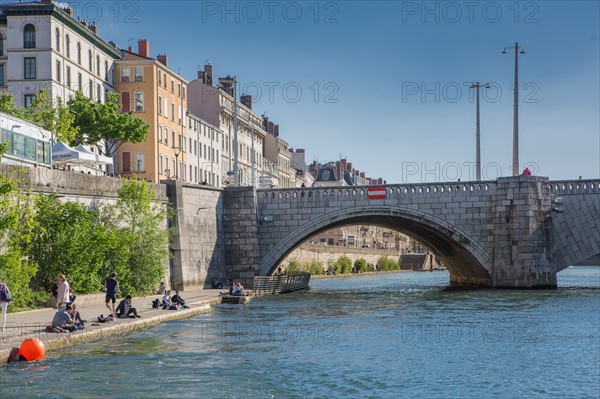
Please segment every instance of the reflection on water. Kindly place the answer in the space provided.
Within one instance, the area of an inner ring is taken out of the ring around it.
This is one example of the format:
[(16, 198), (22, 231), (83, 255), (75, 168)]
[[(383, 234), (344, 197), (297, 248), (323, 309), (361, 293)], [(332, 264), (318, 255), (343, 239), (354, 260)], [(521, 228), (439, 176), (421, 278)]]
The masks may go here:
[(388, 274), (313, 280), (309, 291), (290, 295), (256, 298), (247, 305), (217, 305), (211, 314), (162, 324), (139, 332), (66, 349), (61, 357), (52, 354), (37, 366), (47, 366), (46, 370), (24, 371), (21, 366), (12, 366), (0, 373), (0, 395), (2, 399), (16, 397), (207, 398), (363, 398), (443, 398), (598, 397), (600, 390), (600, 267), (569, 268), (559, 274), (559, 289), (532, 291), (496, 290), (446, 291), (449, 275), (445, 272)]

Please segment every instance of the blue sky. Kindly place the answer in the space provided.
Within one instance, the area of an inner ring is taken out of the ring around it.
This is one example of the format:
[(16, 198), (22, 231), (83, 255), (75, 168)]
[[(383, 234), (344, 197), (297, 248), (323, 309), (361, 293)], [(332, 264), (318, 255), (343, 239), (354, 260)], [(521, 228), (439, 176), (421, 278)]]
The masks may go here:
[(481, 150), (483, 179), (512, 175), (513, 52), (503, 56), (501, 49), (518, 41), (527, 53), (519, 57), (520, 100), (519, 105), (520, 165), (529, 167), (537, 174), (555, 179), (598, 178), (600, 174), (600, 81), (599, 2), (595, 1), (425, 1), (323, 1), (232, 1), (163, 1), (71, 2), (77, 18), (96, 20), (102, 37), (124, 47), (140, 38), (149, 38), (152, 57), (161, 52), (169, 55), (169, 66), (191, 81), (208, 59), (214, 65), (216, 76), (237, 75), (241, 88), (256, 98), (254, 109), (280, 125), (280, 135), (294, 148), (306, 148), (307, 163), (315, 159), (324, 162), (344, 157), (372, 177), (382, 177), (391, 183), (474, 180), (475, 142), (475, 100), (469, 82), (492, 82), (492, 88), (481, 94)]

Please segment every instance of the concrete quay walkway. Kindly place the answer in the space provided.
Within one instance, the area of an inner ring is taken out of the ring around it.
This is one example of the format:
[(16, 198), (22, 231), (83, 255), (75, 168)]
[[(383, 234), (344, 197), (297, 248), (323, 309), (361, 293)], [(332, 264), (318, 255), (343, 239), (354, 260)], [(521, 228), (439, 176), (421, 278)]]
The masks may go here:
[[(106, 307), (103, 301), (103, 296), (99, 295), (81, 296), (81, 304), (78, 309), (83, 320), (87, 320), (86, 329), (70, 333), (49, 333), (44, 331), (45, 326), (51, 322), (56, 311), (55, 309), (49, 308), (8, 314), (6, 327), (5, 331), (0, 331), (0, 368), (7, 363), (11, 348), (18, 347), (25, 338), (37, 338), (46, 344), (46, 353), (62, 347), (76, 343), (92, 341), (131, 330), (137, 330), (166, 321), (190, 317), (197, 314), (210, 312), (211, 305), (220, 303), (219, 293), (225, 290), (204, 290), (200, 291), (179, 292), (189, 309), (173, 310), (152, 309), (151, 302), (157, 298), (162, 298), (161, 294), (133, 298), (132, 306), (136, 308), (141, 318), (133, 319), (129, 318), (121, 319), (108, 323), (100, 323), (96, 326), (90, 325), (96, 322), (98, 316), (102, 314), (106, 317), (110, 312)], [(79, 304), (79, 299), (74, 302)]]

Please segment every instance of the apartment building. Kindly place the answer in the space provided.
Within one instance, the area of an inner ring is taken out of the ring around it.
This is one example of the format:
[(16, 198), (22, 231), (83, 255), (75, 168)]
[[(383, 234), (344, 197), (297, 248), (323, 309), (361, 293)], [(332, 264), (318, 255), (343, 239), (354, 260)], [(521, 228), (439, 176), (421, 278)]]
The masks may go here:
[(149, 127), (147, 141), (140, 143), (123, 143), (116, 152), (116, 173), (126, 177), (134, 173), (139, 177), (155, 182), (166, 179), (176, 179), (191, 182), (187, 158), (189, 151), (187, 113), (187, 90), (188, 82), (168, 67), (168, 55), (160, 54), (152, 58), (150, 52), (150, 41), (141, 38), (138, 42), (138, 51), (134, 52), (132, 46), (123, 51), (124, 57), (115, 63), (116, 90), (119, 94), (123, 113), (133, 111), (133, 115), (142, 119)]
[(104, 41), (98, 35), (98, 29), (96, 24), (75, 20), (69, 7), (47, 0), (35, 2), (23, 2), (0, 5), (0, 90), (13, 94), (16, 105), (21, 108), (29, 106), (40, 89), (47, 88), (53, 101), (66, 102), (76, 91), (80, 90), (93, 101), (105, 101), (106, 91), (114, 91), (114, 61), (121, 58), (121, 52), (115, 45)]
[(266, 133), (262, 127), (262, 117), (252, 111), (252, 100), (250, 96), (242, 96), (242, 101), (236, 101), (234, 78), (229, 76), (219, 78), (216, 86), (213, 85), (213, 66), (205, 65), (204, 70), (198, 72), (198, 78), (189, 83), (189, 92), (188, 105), (191, 113), (198, 116), (222, 131), (221, 154), (221, 167), (222, 185), (234, 184), (234, 165), (236, 156), (235, 139), (235, 128), (237, 123), (237, 144), (238, 179), (240, 185), (259, 187), (259, 177), (264, 173), (263, 166), (264, 161), (263, 150)]
[(193, 183), (208, 185), (218, 187), (222, 186), (221, 173), (221, 144), (223, 140), (223, 132), (215, 126), (202, 119), (194, 114), (188, 113), (188, 128), (187, 132), (188, 146), (187, 158), (188, 168), (188, 180)]

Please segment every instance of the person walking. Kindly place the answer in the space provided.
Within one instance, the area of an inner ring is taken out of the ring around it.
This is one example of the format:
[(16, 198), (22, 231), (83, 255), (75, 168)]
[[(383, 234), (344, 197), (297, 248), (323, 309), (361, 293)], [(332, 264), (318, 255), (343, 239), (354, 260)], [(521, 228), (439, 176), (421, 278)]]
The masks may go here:
[(66, 278), (63, 274), (58, 274), (57, 279), (58, 290), (57, 299), (57, 309), (59, 310), (64, 309), (67, 304), (70, 303), (70, 288), (68, 282)]
[(5, 329), (7, 317), (7, 309), (8, 305), (12, 302), (13, 298), (11, 293), (8, 287), (4, 282), (0, 281), (0, 308), (2, 313), (1, 330), (4, 331)]
[[(112, 272), (109, 278), (106, 279), (105, 283), (106, 295), (105, 302), (106, 306), (112, 313), (113, 320), (117, 319), (116, 318), (116, 312), (115, 305), (117, 294), (119, 290), (119, 284), (116, 278), (116, 272)], [(109, 304), (112, 300), (112, 310)]]

